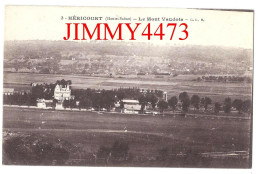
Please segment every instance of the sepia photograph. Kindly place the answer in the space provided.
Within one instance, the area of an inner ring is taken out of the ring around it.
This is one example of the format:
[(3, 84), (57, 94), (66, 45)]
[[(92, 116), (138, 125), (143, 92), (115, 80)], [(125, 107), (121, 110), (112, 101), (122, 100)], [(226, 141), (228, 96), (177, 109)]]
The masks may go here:
[(254, 10), (247, 10), (156, 8), (46, 6), (22, 6), (6, 5), (5, 10), (5, 17), (3, 67), (2, 165), (44, 166), (139, 167), (198, 168), (209, 168), (248, 169), (252, 168), (253, 81), (254, 53), (253, 39), (254, 29)]

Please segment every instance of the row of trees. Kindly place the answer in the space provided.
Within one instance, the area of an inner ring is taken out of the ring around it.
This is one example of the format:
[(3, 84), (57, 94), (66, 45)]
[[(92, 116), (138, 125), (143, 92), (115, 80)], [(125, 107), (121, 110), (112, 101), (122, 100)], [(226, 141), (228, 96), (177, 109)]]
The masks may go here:
[[(138, 88), (117, 88), (119, 89), (107, 90), (83, 89), (73, 89), (72, 94), (75, 98), (72, 100), (65, 100), (63, 103), (64, 108), (88, 108), (93, 107), (98, 109), (105, 108), (109, 111), (113, 106), (114, 108), (116, 102), (120, 101), (127, 98), (130, 99), (134, 99), (138, 100), (141, 106), (141, 112), (144, 112), (145, 107), (149, 103), (152, 107), (153, 110), (155, 110), (157, 106), (161, 112), (169, 108), (175, 112), (176, 108), (181, 109), (184, 113), (188, 112), (192, 105), (193, 110), (198, 110), (203, 107), (206, 112), (208, 110), (208, 106), (212, 104), (212, 99), (209, 97), (202, 97), (202, 98), (197, 95), (193, 95), (190, 97), (187, 92), (180, 93), (178, 97), (176, 96), (171, 97), (167, 102), (162, 99), (163, 95), (163, 91), (157, 90), (141, 90)], [(47, 100), (53, 99), (55, 84), (63, 85), (70, 85), (73, 83), (69, 80), (67, 81), (63, 79), (58, 81), (54, 84), (48, 84), (32, 85), (32, 92), (28, 94), (26, 93), (16, 93), (12, 95), (4, 95), (4, 104), (17, 105), (22, 105), (35, 106), (37, 102), (35, 101), (40, 98), (49, 99)], [(239, 113), (252, 113), (252, 105), (251, 100), (247, 100), (235, 99), (233, 102), (230, 97), (224, 99), (223, 104), (218, 102), (214, 103), (214, 107), (213, 112), (218, 113), (221, 109), (226, 113), (230, 113), (233, 106)], [(124, 108), (124, 104), (121, 102), (120, 107), (122, 109)], [(53, 100), (53, 108), (57, 101)]]
[(37, 84), (33, 86), (32, 85), (32, 89), (31, 93), (32, 97), (36, 100), (38, 98), (43, 98), (49, 100), (53, 98), (54, 92), (54, 91), (56, 84), (51, 83), (49, 84), (43, 83), (45, 84)]
[[(213, 104), (211, 98), (207, 97), (200, 98), (198, 95), (194, 95), (190, 98), (187, 92), (182, 92), (178, 97), (174, 96), (167, 101), (161, 100), (153, 93), (148, 93), (145, 95), (140, 93), (140, 89), (135, 92), (139, 93), (138, 100), (141, 105), (141, 112), (145, 112), (144, 111), (145, 106), (149, 103), (151, 104), (153, 110), (155, 110), (157, 106), (161, 112), (169, 108), (174, 112), (178, 106), (184, 113), (188, 112), (191, 106), (192, 106), (194, 110), (199, 110), (200, 108), (204, 108), (204, 111), (207, 111), (209, 105)], [(112, 90), (102, 90), (102, 91), (91, 89), (82, 90), (78, 90), (74, 91), (75, 96), (75, 100), (65, 100), (63, 103), (64, 108), (88, 108), (92, 107), (97, 108), (105, 108), (109, 111), (113, 107), (115, 106), (115, 102), (124, 99), (123, 97), (117, 97), (117, 94), (121, 94), (122, 92), (127, 93), (127, 91), (136, 90), (132, 88), (126, 88), (128, 89)], [(236, 109), (240, 115), (243, 111), (243, 113), (252, 113), (252, 104), (251, 100), (246, 100), (236, 99), (232, 101), (230, 97), (225, 98), (223, 104), (215, 101), (213, 112), (218, 113), (222, 110), (226, 113), (230, 113), (232, 108), (232, 107)], [(4, 95), (4, 104), (15, 105), (19, 105), (36, 106), (36, 99), (34, 95), (25, 93), (21, 94), (20, 93), (16, 93), (12, 95)], [(53, 100), (53, 106), (54, 108), (57, 101)], [(120, 108), (123, 109), (124, 107), (123, 103), (121, 103)]]
[(32, 94), (28, 93), (30, 94), (24, 93), (15, 93), (12, 95), (5, 95), (3, 96), (3, 100), (4, 104), (11, 105), (19, 105), (32, 106), (36, 106), (37, 102), (36, 103), (36, 99)]
[[(152, 105), (154, 109), (155, 108), (158, 101), (158, 99), (162, 97), (163, 92), (159, 90), (149, 90), (143, 91), (138, 88), (122, 88), (110, 90), (101, 90), (89, 89), (89, 88), (85, 90), (83, 89), (78, 89), (72, 90), (72, 95), (76, 96), (75, 97), (74, 101), (64, 101), (63, 105), (64, 105), (65, 109), (67, 107), (75, 107), (75, 101), (79, 101), (78, 107), (81, 108), (88, 108), (92, 107), (97, 108), (105, 108), (109, 111), (114, 106), (116, 102), (121, 101), (124, 99), (129, 98), (135, 99), (139, 101), (139, 102), (142, 106), (142, 112), (149, 101)], [(121, 108), (124, 108), (123, 104), (121, 104)]]
[(65, 100), (63, 104), (64, 107), (75, 107), (75, 102), (77, 101), (79, 102), (78, 105), (79, 108), (88, 108), (92, 107), (97, 108), (105, 108), (108, 110), (115, 106), (114, 105), (117, 99), (116, 98), (115, 92), (112, 90), (102, 90), (88, 89), (84, 90), (80, 89), (82, 90), (76, 90), (72, 91), (72, 93), (75, 97), (75, 99), (73, 100), (67, 101)]
[(201, 76), (203, 77), (199, 77), (195, 80), (200, 81), (209, 81), (224, 82), (250, 82), (251, 84), (252, 80), (250, 77), (238, 76)]
[[(191, 105), (192, 107), (193, 105), (194, 110), (198, 110), (202, 107), (204, 108), (204, 112), (208, 110), (208, 106), (212, 104), (212, 99), (209, 97), (205, 97), (201, 98), (197, 95), (192, 95), (191, 99), (187, 92), (183, 92), (181, 93), (180, 93), (178, 98), (175, 96), (171, 97), (168, 101), (164, 101), (164, 100), (159, 101), (157, 105), (161, 112), (162, 112), (170, 107), (174, 112), (178, 106), (178, 101), (180, 101), (180, 107), (183, 112), (188, 112)], [(232, 102), (231, 98), (229, 97), (224, 99), (223, 105), (222, 106), (219, 102), (215, 102), (213, 111), (216, 113), (219, 113), (221, 109), (222, 110), (226, 113), (230, 113), (232, 108), (232, 107), (236, 109), (240, 115), (242, 112), (247, 113), (251, 113), (252, 111), (252, 104), (251, 100), (246, 100), (236, 99)]]
[(174, 96), (172, 97), (167, 101), (162, 100), (158, 101), (158, 97), (157, 99), (156, 96), (150, 95), (142, 96), (139, 98), (138, 99), (140, 104), (142, 104), (142, 109), (149, 101), (151, 104), (153, 109), (155, 109), (156, 104), (162, 113), (163, 111), (164, 110), (169, 108), (169, 107), (174, 111), (176, 110), (178, 102), (180, 101), (181, 105), (182, 106), (180, 106), (183, 112), (188, 112), (190, 105), (193, 105), (195, 109), (199, 109), (201, 105), (207, 110), (209, 103), (210, 105), (212, 101), (210, 97), (200, 98), (198, 95), (194, 95), (190, 98), (187, 92), (184, 92), (180, 93), (179, 97)]

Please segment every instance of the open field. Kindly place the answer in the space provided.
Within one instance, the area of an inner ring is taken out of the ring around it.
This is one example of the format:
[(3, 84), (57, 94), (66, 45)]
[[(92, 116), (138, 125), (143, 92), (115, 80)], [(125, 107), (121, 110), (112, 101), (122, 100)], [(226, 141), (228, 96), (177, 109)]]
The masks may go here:
[(104, 89), (112, 89), (122, 87), (136, 87), (148, 89), (157, 89), (167, 91), (170, 97), (174, 95), (178, 96), (180, 92), (187, 91), (190, 95), (197, 94), (202, 97), (208, 96), (212, 98), (214, 102), (223, 102), (224, 98), (229, 97), (233, 99), (252, 99), (252, 85), (249, 83), (234, 83), (212, 82), (203, 82), (191, 81), (198, 77), (195, 75), (182, 75), (175, 77), (171, 77), (167, 76), (162, 78), (156, 78), (153, 76), (124, 76), (115, 78), (103, 77), (96, 77), (76, 75), (59, 75), (37, 74), (15, 73), (10, 73), (4, 72), (4, 86), (10, 87), (19, 85), (20, 86), (27, 86), (33, 82), (40, 83), (54, 83), (58, 80), (64, 79), (67, 80), (72, 80), (72, 87), (74, 88), (87, 89), (85, 88)]
[[(58, 159), (58, 165), (93, 165), (124, 166), (151, 166), (174, 167), (212, 167), (247, 168), (251, 166), (250, 153), (251, 155), (251, 120), (227, 119), (228, 118), (214, 119), (210, 119), (207, 117), (169, 117), (142, 115), (134, 115), (107, 113), (66, 111), (38, 110), (14, 108), (4, 108), (3, 113), (3, 138), (4, 142), (3, 159), (3, 164), (54, 165), (57, 157), (58, 156), (64, 160)], [(125, 142), (129, 147), (127, 160), (109, 161), (93, 158), (100, 150), (102, 146), (106, 147), (110, 147), (116, 142)], [(10, 156), (11, 152), (20, 148), (22, 155), (25, 151), (32, 155), (30, 158), (25, 156), (21, 159), (16, 156)], [(33, 156), (37, 151), (33, 151), (37, 147), (41, 147), (40, 156), (46, 160), (41, 161)], [(44, 152), (49, 149), (56, 149), (52, 153), (57, 153), (55, 156), (48, 155), (44, 156)], [(22, 142), (21, 146), (17, 147), (11, 142)]]

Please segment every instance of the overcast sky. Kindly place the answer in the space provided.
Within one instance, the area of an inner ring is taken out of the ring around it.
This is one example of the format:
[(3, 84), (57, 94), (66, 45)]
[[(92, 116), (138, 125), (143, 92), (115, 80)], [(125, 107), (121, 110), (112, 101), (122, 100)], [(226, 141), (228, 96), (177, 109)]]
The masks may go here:
[[(5, 10), (5, 40), (63, 40), (67, 30), (65, 22), (76, 23), (86, 23), (92, 31), (97, 23), (107, 23), (111, 26), (111, 30), (114, 30), (119, 22), (124, 23), (134, 23), (137, 21), (105, 21), (107, 20), (97, 21), (81, 20), (77, 21), (61, 20), (61, 16), (66, 17), (75, 15), (78, 16), (103, 17), (104, 20), (107, 17), (118, 17), (145, 18), (150, 17), (159, 18), (164, 17), (190, 19), (203, 19), (204, 22), (200, 21), (196, 22), (188, 21), (183, 21), (188, 24), (189, 35), (187, 39), (182, 41), (177, 38), (185, 36), (181, 31), (184, 27), (180, 28), (176, 28), (174, 36), (172, 41), (169, 40), (173, 28), (166, 28), (167, 23), (173, 23), (171, 22), (151, 22), (151, 32), (155, 31), (160, 23), (164, 23), (164, 31), (166, 35), (161, 42), (158, 37), (152, 37), (152, 41), (147, 41), (147, 37), (141, 36), (142, 32), (147, 25), (147, 21), (143, 22), (138, 29), (136, 35), (137, 41), (150, 42), (156, 44), (198, 45), (210, 45), (236, 47), (249, 48), (253, 48), (253, 12), (222, 11), (212, 10), (181, 9), (165, 8), (107, 8), (70, 7), (46, 6), (7, 6)], [(130, 34), (126, 26), (122, 30), (123, 38), (128, 41)], [(132, 25), (133, 29), (136, 25)], [(176, 22), (179, 24), (182, 22)], [(72, 33), (74, 33), (72, 28)]]

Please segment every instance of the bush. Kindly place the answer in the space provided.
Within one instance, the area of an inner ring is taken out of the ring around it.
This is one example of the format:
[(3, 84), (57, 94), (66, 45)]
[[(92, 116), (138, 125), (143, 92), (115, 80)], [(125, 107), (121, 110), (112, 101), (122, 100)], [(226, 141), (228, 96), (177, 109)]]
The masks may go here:
[(127, 142), (123, 141), (115, 141), (111, 147), (100, 146), (99, 151), (98, 149), (97, 155), (98, 159), (100, 159), (105, 160), (106, 164), (111, 160), (112, 162), (116, 163), (122, 161), (126, 161), (128, 159), (128, 155), (129, 147)]
[(51, 165), (55, 160), (57, 164), (63, 165), (65, 161), (69, 159), (70, 152), (66, 150), (66, 149), (59, 145), (55, 145), (55, 144), (46, 140), (42, 140), (41, 138), (33, 136), (29, 136), (27, 137), (14, 137), (4, 141), (3, 146), (3, 163), (6, 164), (12, 164), (29, 165), (27, 164), (34, 165)]

